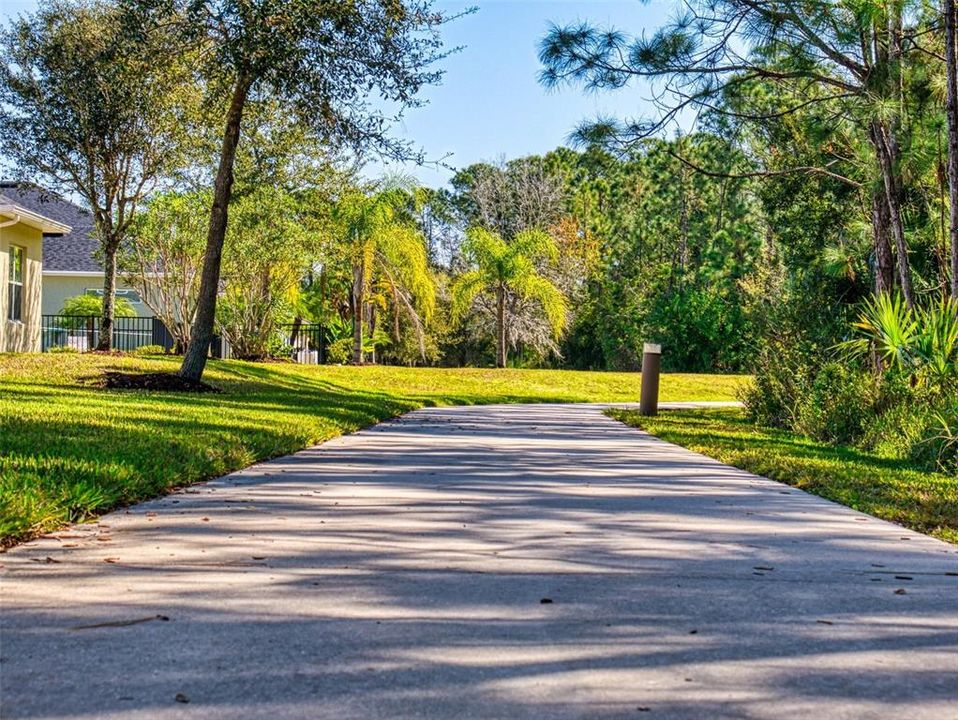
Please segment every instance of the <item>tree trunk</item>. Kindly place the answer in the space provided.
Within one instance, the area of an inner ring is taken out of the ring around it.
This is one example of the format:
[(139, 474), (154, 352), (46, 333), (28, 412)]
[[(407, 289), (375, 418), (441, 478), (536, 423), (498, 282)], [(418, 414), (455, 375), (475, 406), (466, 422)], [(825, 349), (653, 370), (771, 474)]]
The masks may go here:
[[(376, 327), (376, 310), (374, 304), (369, 304), (368, 309), (369, 315), (367, 325), (371, 341), (374, 336)], [(372, 349), (370, 355), (370, 359), (373, 364), (377, 364), (377, 356), (375, 346), (375, 344), (372, 344)]]
[(883, 188), (876, 188), (872, 200), (872, 219), (874, 239), (874, 255), (875, 259), (874, 276), (874, 291), (876, 296), (883, 293), (890, 294), (894, 291), (894, 260), (889, 239), (889, 227), (890, 223), (888, 207)]
[[(303, 317), (300, 315), (295, 315), (290, 334), (290, 344), (295, 350), (296, 345), (303, 322)], [(309, 350), (308, 343), (308, 339), (305, 348), (307, 351)]]
[(364, 309), (363, 290), (365, 271), (363, 263), (359, 262), (353, 266), (352, 302), (353, 330), (353, 364), (362, 365), (364, 361), (363, 348), (363, 313)]
[(117, 263), (116, 259), (117, 243), (111, 238), (110, 242), (104, 243), (104, 278), (102, 310), (99, 337), (96, 348), (99, 351), (110, 351), (113, 346), (112, 341), (115, 316), (116, 279), (117, 271)]
[(324, 322), (328, 322), (327, 311), (328, 313), (327, 302), (327, 275), (326, 264), (324, 263), (321, 268), (320, 273), (320, 280), (321, 316)]
[(398, 347), (401, 338), (400, 315), (400, 299), (394, 286), (393, 288), (393, 340), (396, 346)]
[(948, 165), (950, 220), (950, 251), (951, 293), (952, 297), (958, 298), (958, 4), (953, 0), (944, 0), (945, 49), (947, 89), (946, 110), (948, 126)]
[(240, 137), (242, 118), (252, 79), (248, 72), (242, 71), (237, 78), (226, 120), (219, 164), (216, 179), (198, 300), (190, 341), (179, 372), (180, 376), (195, 381), (200, 381), (206, 364), (213, 333), (223, 247), (228, 223), (228, 211), (234, 178), (233, 168)]
[(505, 290), (501, 285), (497, 288), (496, 295), (496, 368), (505, 368), (507, 361), (507, 349), (505, 319)]
[(686, 270), (690, 260), (689, 253), (689, 215), (687, 181), (687, 170), (683, 164), (681, 172), (680, 192), (681, 196), (680, 219), (680, 240), (678, 252), (679, 256), (678, 261), (679, 265), (678, 284), (680, 293), (684, 288), (684, 282)]
[(911, 276), (907, 242), (904, 231), (900, 199), (900, 184), (897, 172), (897, 164), (899, 151), (891, 130), (888, 126), (876, 120), (873, 126), (873, 138), (882, 178), (889, 215), (890, 225), (896, 248), (900, 288), (907, 307), (914, 308), (915, 304)]

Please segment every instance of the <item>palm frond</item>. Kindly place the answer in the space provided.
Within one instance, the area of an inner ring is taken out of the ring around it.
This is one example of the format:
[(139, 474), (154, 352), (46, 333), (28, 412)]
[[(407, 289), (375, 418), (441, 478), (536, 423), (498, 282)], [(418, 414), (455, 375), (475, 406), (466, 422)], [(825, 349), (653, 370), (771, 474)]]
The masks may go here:
[(515, 286), (520, 295), (526, 299), (533, 299), (537, 301), (545, 313), (555, 337), (559, 337), (566, 326), (568, 311), (568, 303), (562, 292), (550, 281), (540, 275), (534, 274), (526, 276)]
[(485, 289), (487, 282), (485, 274), (479, 270), (473, 270), (461, 274), (454, 282), (451, 287), (452, 304), (451, 309), (451, 315), (454, 322), (459, 322), (468, 311), (476, 297)]
[(914, 311), (907, 307), (900, 295), (891, 295), (883, 293), (866, 301), (858, 318), (852, 325), (859, 337), (841, 344), (837, 347), (852, 355), (864, 356), (873, 351), (888, 365), (899, 370), (910, 368), (913, 364), (914, 344), (917, 336), (918, 324)]

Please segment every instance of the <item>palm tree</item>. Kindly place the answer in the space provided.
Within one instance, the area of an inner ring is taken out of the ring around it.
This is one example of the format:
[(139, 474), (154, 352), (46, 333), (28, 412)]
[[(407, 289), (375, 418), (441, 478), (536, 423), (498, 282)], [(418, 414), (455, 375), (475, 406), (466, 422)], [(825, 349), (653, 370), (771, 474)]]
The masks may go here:
[(566, 325), (567, 301), (561, 291), (538, 270), (537, 262), (558, 260), (558, 250), (554, 242), (546, 233), (539, 230), (526, 230), (519, 232), (509, 244), (499, 234), (475, 226), (468, 231), (462, 249), (464, 258), (471, 269), (459, 276), (452, 286), (453, 318), (461, 318), (480, 294), (492, 294), (495, 304), (496, 366), (502, 368), (506, 366), (508, 347), (508, 324), (511, 319), (507, 311), (510, 299), (535, 301), (544, 312), (554, 335), (558, 337)]
[(339, 222), (352, 270), (351, 296), (353, 335), (353, 363), (364, 363), (364, 318), (367, 314), (370, 335), (375, 325), (375, 306), (368, 303), (371, 280), (380, 277), (400, 311), (407, 313), (418, 333), (422, 338), (422, 319), (428, 319), (435, 307), (435, 287), (429, 267), (425, 239), (404, 214), (410, 196), (402, 187), (389, 187), (372, 194), (356, 190), (346, 194), (337, 205), (334, 218)]

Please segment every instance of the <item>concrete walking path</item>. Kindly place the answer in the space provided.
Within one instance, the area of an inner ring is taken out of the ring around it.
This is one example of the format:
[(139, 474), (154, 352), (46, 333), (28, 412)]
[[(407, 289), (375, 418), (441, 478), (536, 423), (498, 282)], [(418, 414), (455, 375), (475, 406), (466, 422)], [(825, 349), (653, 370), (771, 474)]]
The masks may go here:
[(604, 417), (597, 405), (433, 408), (144, 504), (21, 546), (1, 556), (0, 715), (5, 718), (358, 718), (526, 718), (541, 720), (572, 718), (958, 718), (958, 548), (693, 454)]

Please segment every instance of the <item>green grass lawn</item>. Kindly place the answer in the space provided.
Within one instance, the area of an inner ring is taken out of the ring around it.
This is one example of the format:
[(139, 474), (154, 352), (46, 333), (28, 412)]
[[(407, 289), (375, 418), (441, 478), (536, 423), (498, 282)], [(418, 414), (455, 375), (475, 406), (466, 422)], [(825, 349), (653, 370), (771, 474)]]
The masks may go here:
[(906, 462), (882, 458), (851, 448), (831, 446), (787, 432), (757, 428), (745, 419), (740, 409), (665, 412), (654, 418), (641, 417), (635, 411), (611, 410), (610, 415), (666, 440), (759, 475), (792, 485), (864, 512), (958, 544), (958, 479), (947, 475), (922, 471)]
[[(205, 380), (224, 391), (218, 394), (156, 393), (98, 389), (92, 386), (104, 370), (153, 371), (176, 370), (176, 359), (148, 359), (72, 354), (0, 355), (0, 542), (6, 544), (180, 486), (242, 468), (258, 460), (281, 455), (422, 406), (506, 402), (620, 402), (637, 400), (640, 383), (639, 374), (559, 371), (308, 366), (211, 361)], [(743, 376), (667, 375), (662, 377), (661, 400), (733, 400)]]

